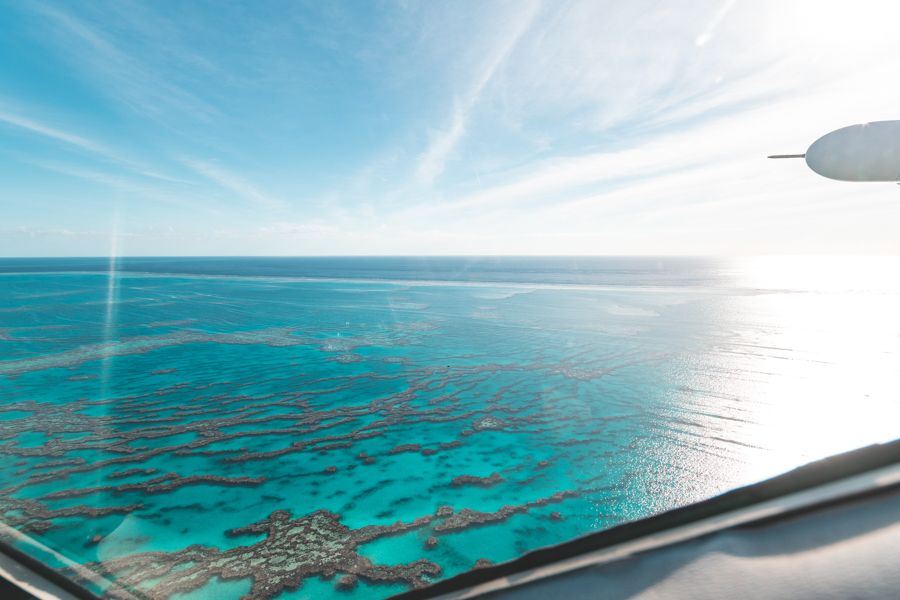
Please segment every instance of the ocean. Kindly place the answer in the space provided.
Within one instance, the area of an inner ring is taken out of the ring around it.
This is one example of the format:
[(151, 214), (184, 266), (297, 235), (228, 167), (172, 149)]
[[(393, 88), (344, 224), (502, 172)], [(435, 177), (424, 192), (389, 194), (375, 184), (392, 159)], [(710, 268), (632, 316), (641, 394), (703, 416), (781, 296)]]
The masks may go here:
[(97, 592), (137, 591), (151, 598), (377, 598), (709, 497), (840, 451), (895, 438), (900, 432), (900, 259), (834, 257), (733, 259), (633, 257), (458, 257), (224, 258), (0, 259), (0, 536)]

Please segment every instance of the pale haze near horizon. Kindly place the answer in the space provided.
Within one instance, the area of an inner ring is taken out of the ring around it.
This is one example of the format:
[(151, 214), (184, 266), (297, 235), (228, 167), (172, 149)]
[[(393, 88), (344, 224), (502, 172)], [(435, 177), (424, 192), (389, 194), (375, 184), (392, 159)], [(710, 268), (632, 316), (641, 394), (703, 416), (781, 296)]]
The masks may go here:
[(593, 255), (892, 254), (900, 252), (900, 187), (892, 184), (847, 184), (818, 177), (801, 161), (767, 161), (766, 154), (803, 152), (818, 136), (848, 124), (900, 118), (900, 5), (887, 2), (754, 2), (728, 0), (677, 5), (655, 2), (334, 3), (221, 5), (217, 3), (3, 3), (0, 12), (10, 31), (0, 43), (0, 256), (175, 255), (557, 254)]

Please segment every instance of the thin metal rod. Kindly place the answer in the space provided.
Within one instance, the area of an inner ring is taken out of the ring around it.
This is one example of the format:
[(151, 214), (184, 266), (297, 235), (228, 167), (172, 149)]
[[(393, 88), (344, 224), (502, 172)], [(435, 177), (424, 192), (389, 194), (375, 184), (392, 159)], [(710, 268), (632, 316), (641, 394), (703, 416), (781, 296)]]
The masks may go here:
[(798, 158), (805, 158), (805, 154), (783, 154), (779, 155), (771, 155), (767, 157), (770, 159), (775, 159)]

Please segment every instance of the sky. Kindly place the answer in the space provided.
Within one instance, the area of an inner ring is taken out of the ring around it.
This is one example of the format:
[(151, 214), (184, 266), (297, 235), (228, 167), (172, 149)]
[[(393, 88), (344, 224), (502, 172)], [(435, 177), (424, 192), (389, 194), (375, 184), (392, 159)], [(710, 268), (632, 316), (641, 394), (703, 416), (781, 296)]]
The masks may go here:
[(516, 254), (641, 255), (900, 254), (900, 187), (891, 183), (844, 184), (817, 176), (800, 160), (767, 161), (768, 153), (802, 153), (818, 137), (841, 126), (900, 118), (900, 3), (877, 1), (612, 1), (304, 2), (132, 1), (52, 2), (0, 0), (0, 256)]

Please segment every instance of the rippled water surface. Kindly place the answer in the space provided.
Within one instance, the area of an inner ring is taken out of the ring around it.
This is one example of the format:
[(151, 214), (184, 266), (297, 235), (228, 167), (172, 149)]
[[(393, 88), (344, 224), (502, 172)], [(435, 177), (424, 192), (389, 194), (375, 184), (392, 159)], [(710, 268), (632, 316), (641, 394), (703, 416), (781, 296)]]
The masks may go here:
[(546, 546), (726, 491), (835, 452), (897, 437), (900, 382), (900, 262), (893, 259), (764, 259), (737, 261), (686, 259), (346, 259), (56, 259), (0, 260), (0, 506), (5, 538), (92, 588), (114, 596), (138, 589), (151, 598), (314, 597), (368, 598), (390, 594)]

